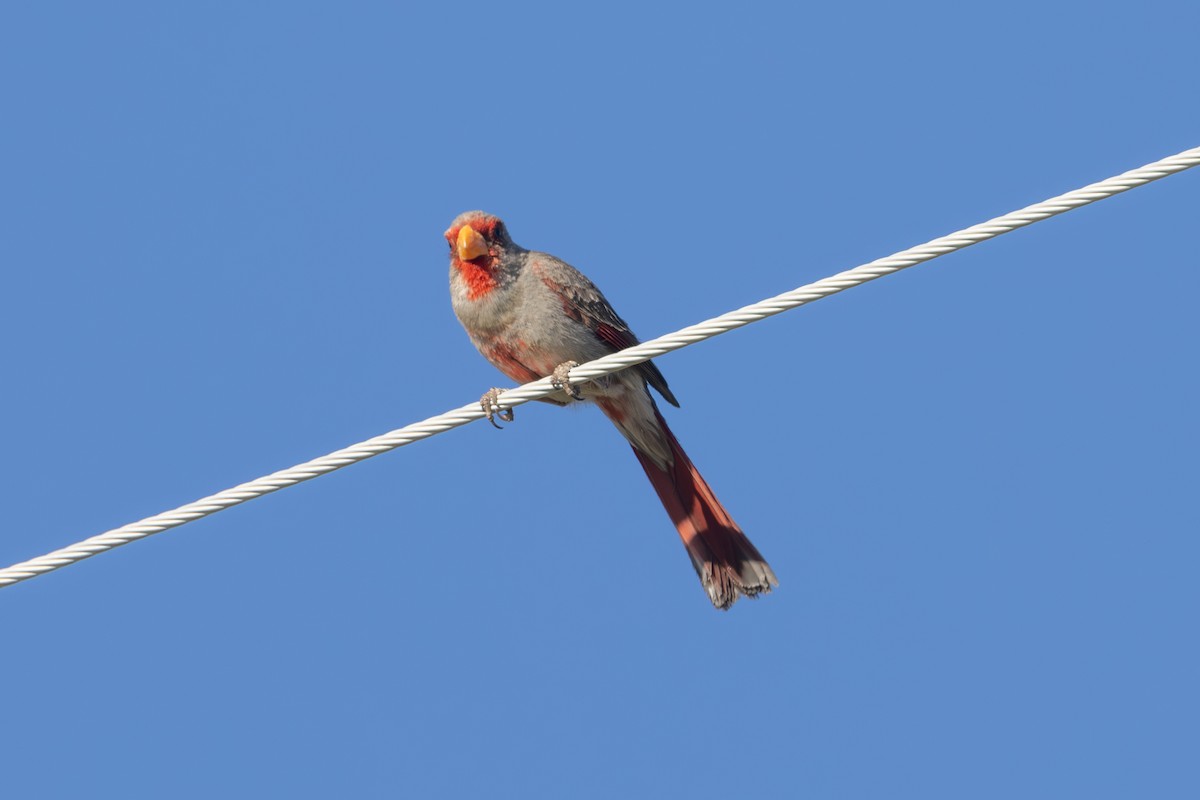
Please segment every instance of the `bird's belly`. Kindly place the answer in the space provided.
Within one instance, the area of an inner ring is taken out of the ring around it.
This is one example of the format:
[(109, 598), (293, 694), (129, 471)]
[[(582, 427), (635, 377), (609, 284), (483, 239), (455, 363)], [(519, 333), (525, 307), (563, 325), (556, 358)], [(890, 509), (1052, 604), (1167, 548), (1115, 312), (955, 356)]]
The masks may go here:
[(495, 366), (512, 379), (523, 383), (551, 375), (557, 366), (568, 361), (584, 363), (613, 351), (590, 330), (564, 314), (553, 295), (525, 294), (519, 297), (510, 295), (504, 298), (507, 302), (494, 302), (491, 296), (472, 302), (456, 304), (456, 311), (480, 352)]
[(489, 361), (513, 380), (527, 382), (551, 375), (560, 364), (569, 361), (584, 363), (606, 354), (610, 350), (597, 341), (579, 340), (573, 331), (553, 330), (551, 337), (541, 330), (522, 329), (517, 325), (503, 335), (476, 342), (480, 351)]
[(520, 339), (509, 340), (493, 339), (486, 342), (478, 342), (478, 348), (488, 361), (513, 380), (524, 383), (533, 381), (550, 374), (556, 364), (545, 368), (545, 360), (538, 357), (536, 353), (530, 349), (525, 341)]

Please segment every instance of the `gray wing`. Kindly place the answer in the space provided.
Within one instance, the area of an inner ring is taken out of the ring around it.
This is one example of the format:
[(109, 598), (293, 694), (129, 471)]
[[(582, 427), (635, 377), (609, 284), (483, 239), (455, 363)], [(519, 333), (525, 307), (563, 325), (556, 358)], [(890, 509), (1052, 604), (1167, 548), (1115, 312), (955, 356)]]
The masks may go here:
[[(560, 298), (565, 313), (588, 328), (598, 339), (615, 351), (636, 345), (639, 341), (626, 322), (618, 315), (598, 288), (574, 267), (548, 254), (538, 253), (536, 257), (535, 272), (542, 282)], [(647, 361), (630, 369), (637, 372), (669, 403), (678, 407), (679, 403), (671, 391), (663, 375), (652, 362)]]

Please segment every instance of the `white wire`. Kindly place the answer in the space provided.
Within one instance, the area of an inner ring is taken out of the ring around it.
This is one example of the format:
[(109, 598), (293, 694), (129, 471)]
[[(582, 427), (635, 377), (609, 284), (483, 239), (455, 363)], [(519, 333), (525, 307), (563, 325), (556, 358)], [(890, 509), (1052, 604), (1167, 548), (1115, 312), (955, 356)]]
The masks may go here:
[[(895, 272), (1010, 231), (1120, 193), (1200, 164), (1200, 146), (1136, 169), (843, 272), (571, 369), (570, 378), (574, 383), (596, 378)], [(23, 581), (143, 538), (482, 418), (485, 414), (476, 402), (203, 498), (199, 500), (95, 536), (69, 546), (0, 570), (0, 588)], [(555, 391), (548, 377), (502, 393), (499, 405), (508, 409), (543, 397)]]

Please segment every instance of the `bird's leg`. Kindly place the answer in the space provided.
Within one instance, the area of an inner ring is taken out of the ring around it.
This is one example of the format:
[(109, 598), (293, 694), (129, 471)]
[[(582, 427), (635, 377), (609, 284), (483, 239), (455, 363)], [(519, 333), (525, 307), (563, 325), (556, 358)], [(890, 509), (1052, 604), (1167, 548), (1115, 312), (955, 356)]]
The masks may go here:
[(495, 416), (506, 422), (513, 422), (515, 414), (513, 409), (503, 409), (498, 405), (499, 396), (503, 390), (496, 388), (491, 388), (480, 398), (480, 404), (489, 422), (497, 429), (503, 429), (495, 420)]
[(572, 385), (569, 378), (569, 373), (572, 368), (579, 366), (577, 362), (569, 360), (556, 366), (552, 374), (551, 379), (552, 386), (557, 389), (563, 390), (571, 398), (575, 400), (582, 400), (583, 396), (579, 389)]

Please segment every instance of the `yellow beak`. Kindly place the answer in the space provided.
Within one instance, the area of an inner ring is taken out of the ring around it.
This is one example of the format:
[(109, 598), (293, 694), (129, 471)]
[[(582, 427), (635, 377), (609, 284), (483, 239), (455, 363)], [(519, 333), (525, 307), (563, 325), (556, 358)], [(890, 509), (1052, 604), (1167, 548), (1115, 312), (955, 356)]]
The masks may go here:
[(460, 260), (468, 261), (479, 257), (488, 253), (487, 243), (481, 234), (469, 225), (464, 225), (459, 231), (456, 242), (456, 249), (457, 255)]

